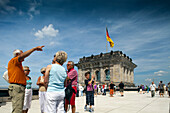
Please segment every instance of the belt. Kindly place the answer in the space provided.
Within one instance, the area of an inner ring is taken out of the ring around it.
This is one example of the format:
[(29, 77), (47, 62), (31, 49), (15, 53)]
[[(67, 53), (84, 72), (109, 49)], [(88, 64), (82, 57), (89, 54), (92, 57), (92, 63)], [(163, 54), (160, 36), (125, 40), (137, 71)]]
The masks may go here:
[(15, 83), (9, 83), (12, 84), (19, 85), (25, 87), (26, 87), (26, 85)]
[(78, 86), (76, 85), (71, 85), (74, 86)]

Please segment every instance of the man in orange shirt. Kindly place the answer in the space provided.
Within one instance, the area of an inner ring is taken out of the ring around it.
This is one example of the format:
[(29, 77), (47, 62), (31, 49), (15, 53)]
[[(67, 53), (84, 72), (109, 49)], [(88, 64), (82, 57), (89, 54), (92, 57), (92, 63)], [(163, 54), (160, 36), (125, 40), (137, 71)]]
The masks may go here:
[(9, 82), (10, 84), (8, 90), (9, 88), (9, 94), (12, 100), (12, 113), (22, 113), (23, 106), (24, 100), (25, 91), (26, 81), (26, 77), (24, 73), (23, 66), (22, 68), (22, 63), (26, 57), (28, 57), (32, 52), (37, 51), (42, 51), (42, 48), (45, 46), (40, 46), (33, 48), (23, 53), (23, 51), (21, 50), (17, 50), (19, 49), (13, 51), (14, 58), (11, 59), (8, 64), (8, 72)]

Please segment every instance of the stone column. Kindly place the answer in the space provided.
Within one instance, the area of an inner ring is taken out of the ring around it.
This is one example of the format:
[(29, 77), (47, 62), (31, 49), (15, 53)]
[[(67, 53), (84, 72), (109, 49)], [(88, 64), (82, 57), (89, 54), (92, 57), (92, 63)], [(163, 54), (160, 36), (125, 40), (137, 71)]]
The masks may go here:
[(132, 71), (130, 69), (130, 83), (132, 83)]
[(78, 75), (79, 83), (83, 83), (83, 78), (82, 73), (82, 69), (78, 69)]
[(114, 74), (113, 79), (114, 82), (120, 82), (120, 65), (118, 64), (116, 65), (114, 65), (114, 69), (113, 70)]
[(84, 80), (85, 82), (85, 76), (86, 70), (82, 70), (82, 80), (85, 85)]
[(122, 65), (119, 65), (120, 74), (120, 78), (119, 82), (122, 81), (123, 81), (123, 72)]
[(127, 69), (125, 67), (125, 73), (124, 71), (125, 77), (124, 81), (125, 80), (124, 82), (127, 82)]
[(101, 80), (101, 82), (105, 82), (105, 76), (104, 69), (102, 68), (100, 68)]
[(125, 67), (121, 66), (121, 72), (122, 70), (121, 77), (122, 77), (121, 80), (122, 81), (124, 82), (125, 80), (124, 68)]
[(128, 82), (131, 82), (131, 80), (130, 69), (128, 72)]
[(110, 81), (113, 81), (114, 75), (115, 77), (114, 72), (114, 68), (112, 67), (110, 67)]
[(129, 80), (129, 75), (128, 77), (129, 71), (129, 69), (127, 67), (126, 76), (127, 81), (126, 82), (130, 81)]
[(127, 76), (127, 82), (129, 82), (129, 69), (127, 67), (127, 74), (126, 72)]
[(131, 74), (132, 80), (131, 78), (131, 83), (134, 83), (134, 69), (131, 73)]

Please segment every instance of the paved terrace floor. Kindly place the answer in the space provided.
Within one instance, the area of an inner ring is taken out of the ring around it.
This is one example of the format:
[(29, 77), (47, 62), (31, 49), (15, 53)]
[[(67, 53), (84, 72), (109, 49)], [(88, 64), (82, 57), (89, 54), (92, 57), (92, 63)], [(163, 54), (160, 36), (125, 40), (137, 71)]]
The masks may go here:
[[(150, 96), (150, 93), (143, 94), (139, 94), (136, 92), (125, 92), (125, 96), (123, 97), (120, 96), (119, 92), (117, 92), (115, 96), (114, 94), (114, 97), (109, 97), (109, 94), (105, 95), (107, 96), (98, 95), (95, 99), (94, 113), (170, 113), (170, 99), (167, 94), (163, 97), (160, 98), (157, 91), (155, 98), (151, 98)], [(76, 107), (77, 105), (76, 113), (88, 113), (88, 111), (84, 111), (85, 100), (85, 96), (81, 97), (77, 97), (76, 100)], [(33, 100), (32, 103), (31, 108), (29, 111), (29, 113), (40, 113), (39, 101), (37, 100)], [(7, 102), (5, 106), (0, 107), (0, 113), (10, 113), (12, 108), (11, 102)], [(71, 111), (67, 112), (70, 113), (71, 113)]]

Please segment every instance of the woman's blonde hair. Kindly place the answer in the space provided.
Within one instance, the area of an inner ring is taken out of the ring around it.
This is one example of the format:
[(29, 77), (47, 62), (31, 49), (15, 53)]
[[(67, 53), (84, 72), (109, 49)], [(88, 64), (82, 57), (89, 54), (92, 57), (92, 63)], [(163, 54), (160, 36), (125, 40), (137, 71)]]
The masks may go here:
[(66, 62), (67, 58), (67, 53), (64, 51), (58, 51), (55, 55), (55, 59), (58, 63), (62, 65)]

